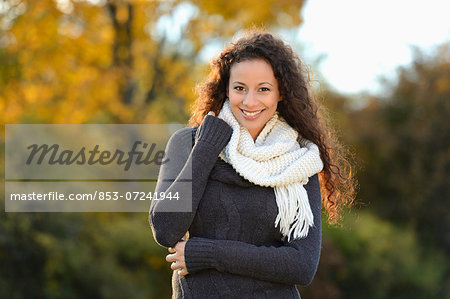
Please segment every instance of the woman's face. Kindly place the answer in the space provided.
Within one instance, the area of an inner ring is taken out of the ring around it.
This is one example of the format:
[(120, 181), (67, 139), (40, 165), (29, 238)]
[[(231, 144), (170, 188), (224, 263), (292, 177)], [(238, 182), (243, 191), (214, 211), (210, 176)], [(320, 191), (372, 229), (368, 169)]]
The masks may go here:
[(274, 75), (271, 65), (263, 59), (251, 59), (232, 64), (230, 71), (230, 78), (227, 93), (232, 111), (235, 117), (241, 125), (247, 129), (255, 141), (267, 122), (274, 114), (277, 108), (277, 105), (280, 100), (277, 80)]

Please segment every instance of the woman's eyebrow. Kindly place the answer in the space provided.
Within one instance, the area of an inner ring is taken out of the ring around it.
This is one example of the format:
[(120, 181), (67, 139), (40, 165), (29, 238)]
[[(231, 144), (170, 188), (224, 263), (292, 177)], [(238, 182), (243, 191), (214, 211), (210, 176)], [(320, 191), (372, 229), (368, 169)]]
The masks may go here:
[[(239, 81), (235, 81), (231, 84), (236, 84), (247, 85), (244, 83)], [(262, 82), (258, 84), (258, 86), (266, 83), (267, 84), (268, 84), (272, 86), (274, 85), (270, 83), (265, 81), (266, 82)]]

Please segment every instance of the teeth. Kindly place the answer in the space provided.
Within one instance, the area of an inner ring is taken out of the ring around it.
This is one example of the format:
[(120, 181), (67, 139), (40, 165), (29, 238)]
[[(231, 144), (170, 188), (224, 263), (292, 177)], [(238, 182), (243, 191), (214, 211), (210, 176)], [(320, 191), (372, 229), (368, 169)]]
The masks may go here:
[(251, 113), (244, 110), (242, 110), (245, 115), (249, 116), (253, 116), (261, 112), (262, 110), (254, 112), (251, 112)]

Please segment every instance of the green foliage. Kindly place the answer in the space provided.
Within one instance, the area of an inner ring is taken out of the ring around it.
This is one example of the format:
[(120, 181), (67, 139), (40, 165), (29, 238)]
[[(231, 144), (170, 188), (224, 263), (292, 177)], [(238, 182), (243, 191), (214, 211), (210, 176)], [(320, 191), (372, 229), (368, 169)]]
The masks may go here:
[(427, 246), (420, 243), (412, 229), (398, 227), (367, 212), (358, 211), (357, 215), (349, 214), (345, 216), (344, 229), (334, 229), (325, 227), (324, 234), (333, 241), (343, 257), (343, 265), (336, 274), (336, 281), (346, 298), (440, 298), (439, 293), (441, 289), (445, 271), (449, 265), (444, 256), (430, 250), (424, 250)]
[(445, 256), (431, 249), (427, 245), (420, 242), (415, 233), (410, 227), (395, 226), (390, 222), (379, 218), (367, 211), (355, 211), (351, 213), (346, 213), (342, 227), (338, 228), (324, 225), (324, 242), (338, 256), (333, 268), (320, 267), (318, 277), (326, 275), (320, 271), (329, 271), (328, 276), (334, 277), (334, 282), (339, 290), (339, 297), (346, 298), (443, 298), (443, 283), (447, 280), (445, 276), (449, 263)]
[(450, 171), (450, 123), (448, 119), (450, 112), (450, 44), (443, 44), (433, 57), (427, 57), (422, 53), (418, 52), (412, 66), (399, 68), (398, 81), (384, 98), (374, 99), (365, 109), (353, 113), (353, 126), (360, 158), (364, 163), (364, 169), (360, 174), (361, 191), (359, 197), (384, 217), (398, 223), (408, 223), (417, 230), (422, 241), (441, 248), (442, 252), (450, 252), (450, 236), (448, 232), (450, 225), (450, 188), (448, 182)]
[[(0, 273), (0, 298), (154, 298), (169, 297), (171, 269), (162, 256), (167, 252), (152, 240), (146, 214), (129, 214), (117, 215), (102, 213), (83, 214), (71, 213), (3, 213), (0, 225), (0, 261), (2, 265)], [(169, 286), (161, 289), (160, 285)]]

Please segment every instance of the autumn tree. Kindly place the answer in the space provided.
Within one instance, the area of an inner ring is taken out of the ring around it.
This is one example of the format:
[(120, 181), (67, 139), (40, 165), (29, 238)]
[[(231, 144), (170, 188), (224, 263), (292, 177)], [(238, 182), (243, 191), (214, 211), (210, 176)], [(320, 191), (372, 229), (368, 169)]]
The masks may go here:
[(24, 122), (77, 123), (93, 122), (100, 123), (118, 122), (123, 123), (157, 123), (169, 121), (185, 122), (188, 118), (190, 104), (194, 101), (193, 87), (204, 75), (203, 49), (213, 42), (224, 42), (240, 30), (255, 25), (270, 28), (293, 28), (301, 23), (300, 11), (304, 1), (271, 0), (259, 1), (244, 0), (238, 7), (232, 1), (128, 1), (120, 0), (98, 1), (46, 0), (40, 1), (4, 0), (0, 7), (0, 104), (4, 123)]

